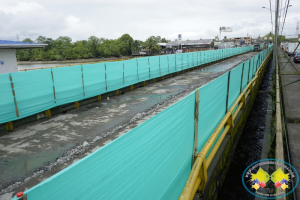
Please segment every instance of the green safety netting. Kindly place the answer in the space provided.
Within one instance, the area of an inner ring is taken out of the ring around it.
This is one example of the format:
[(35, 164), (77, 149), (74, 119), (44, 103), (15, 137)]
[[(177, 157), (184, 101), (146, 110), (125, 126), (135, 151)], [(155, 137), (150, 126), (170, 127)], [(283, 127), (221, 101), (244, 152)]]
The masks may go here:
[(200, 88), (199, 95), (199, 111), (198, 134), (198, 142), (197, 151), (199, 152), (202, 148), (213, 131), (217, 126), (222, 119), (225, 114), (226, 108), (227, 83), (228, 81), (228, 72), (217, 78), (205, 85)]
[(237, 98), (240, 94), (241, 90), (241, 83), (242, 75), (241, 77), (243, 64), (239, 64), (239, 65), (230, 71), (230, 77), (229, 88), (228, 101), (228, 105), (227, 109), (230, 109), (233, 104)]
[[(171, 106), (145, 122), (110, 143), (27, 191), (25, 191), (28, 200), (46, 199), (177, 199), (184, 187), (192, 166), (192, 160), (194, 140), (194, 132), (195, 98), (196, 92), (192, 92), (191, 94)], [(232, 105), (234, 101), (240, 93), (241, 89), (241, 80), (243, 77), (243, 89), (248, 81), (248, 71), (253, 69), (253, 59), (257, 59), (258, 67), (272, 49), (270, 48), (265, 50), (255, 57), (240, 64), (230, 71), (230, 78), (228, 72), (199, 88), (199, 111), (198, 134), (198, 142), (197, 151), (200, 152), (204, 145), (226, 113), (227, 89), (228, 91), (228, 108)], [(0, 85), (7, 88), (10, 86), (0, 81)], [(9, 79), (9, 75), (2, 76)], [(249, 82), (253, 77), (249, 75)], [(93, 66), (101, 68), (101, 65)], [(230, 81), (228, 90), (228, 79)], [(259, 68), (254, 66), (255, 70)]]
[(122, 136), (88, 156), (79, 161), (43, 182), (36, 186), (25, 192), (28, 200), (43, 199), (62, 199), (66, 200), (81, 199), (170, 199), (176, 199), (180, 195), (190, 171), (192, 163), (192, 158), (194, 134), (194, 120), (195, 92), (188, 96)]
[[(16, 79), (12, 79), (12, 83), (18, 85), (18, 81), (21, 80), (22, 86), (15, 93), (16, 98), (11, 98), (11, 95), (2, 95), (0, 102), (0, 108), (5, 107), (0, 114), (0, 123), (12, 121), (47, 110), (53, 107), (77, 101), (95, 96), (143, 81), (163, 76), (172, 73), (191, 68), (200, 65), (252, 50), (252, 46), (246, 47), (205, 51), (149, 57), (135, 59), (123, 61), (92, 64), (88, 64), (65, 67), (21, 72), (11, 73), (11, 76), (16, 76)], [(11, 81), (6, 74), (0, 75), (1, 83), (6, 86), (10, 85)], [(0, 90), (11, 91), (7, 93), (12, 93), (12, 87), (4, 87)], [(20, 104), (19, 116), (16, 115), (16, 111), (19, 104)], [(23, 80), (30, 79), (30, 81), (22, 81)], [(41, 91), (34, 93), (30, 91)], [(16, 102), (17, 106), (13, 106)], [(43, 99), (40, 102), (39, 98)]]
[(13, 79), (14, 89), (17, 101), (17, 106), (20, 116), (24, 117), (32, 115), (42, 110), (46, 110), (55, 106), (55, 102), (53, 92), (53, 85), (51, 73), (51, 69), (47, 69), (43, 70), (39, 70), (29, 71), (28, 73), (24, 72), (11, 73), (12, 81)]
[(0, 77), (0, 92), (1, 96), (0, 101), (0, 123), (7, 122), (17, 118), (16, 109), (14, 98), (12, 91), (12, 88), (10, 78), (10, 74), (1, 74)]
[[(148, 59), (146, 58), (140, 58), (136, 60), (135, 59), (129, 60), (127, 60), (123, 62), (124, 68), (124, 86), (128, 86), (133, 84), (137, 82), (138, 82), (138, 80), (144, 81), (142, 80), (147, 80), (149, 75), (149, 69), (147, 63), (148, 63)], [(138, 69), (138, 65), (140, 66)]]
[[(77, 66), (72, 66), (56, 68), (52, 68), (54, 86), (55, 88), (56, 105), (62, 105), (68, 103), (74, 102), (74, 98), (75, 99), (79, 100), (84, 99), (84, 94), (82, 80), (83, 80), (82, 75), (82, 66), (80, 65), (75, 65)], [(24, 75), (26, 75), (25, 72)]]
[(106, 92), (105, 70), (105, 68), (104, 63), (94, 63), (96, 64), (87, 65), (83, 65), (84, 88), (84, 90), (86, 99), (87, 98), (99, 95)]

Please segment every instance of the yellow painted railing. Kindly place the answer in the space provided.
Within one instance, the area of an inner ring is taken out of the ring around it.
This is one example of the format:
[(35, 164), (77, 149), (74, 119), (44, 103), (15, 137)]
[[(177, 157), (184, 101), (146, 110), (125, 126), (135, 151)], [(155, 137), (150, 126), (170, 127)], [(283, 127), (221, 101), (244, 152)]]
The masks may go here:
[[(273, 52), (271, 51), (258, 69), (256, 75), (248, 84), (236, 100), (224, 117), (212, 134), (200, 152), (196, 156), (192, 169), (188, 178), (185, 186), (179, 198), (179, 199), (184, 200), (189, 200), (193, 199), (198, 189), (201, 193), (204, 189), (207, 179), (207, 170), (211, 163), (226, 135), (229, 131), (233, 129), (234, 125), (234, 121), (241, 109), (245, 106), (247, 97), (251, 93), (252, 89), (257, 83), (259, 77), (264, 67), (267, 63)], [(206, 160), (206, 156), (212, 146), (213, 147)], [(223, 131), (219, 138), (217, 139), (218, 136), (223, 129)], [(216, 140), (215, 146), (213, 145)], [(236, 106), (238, 108), (235, 110)]]

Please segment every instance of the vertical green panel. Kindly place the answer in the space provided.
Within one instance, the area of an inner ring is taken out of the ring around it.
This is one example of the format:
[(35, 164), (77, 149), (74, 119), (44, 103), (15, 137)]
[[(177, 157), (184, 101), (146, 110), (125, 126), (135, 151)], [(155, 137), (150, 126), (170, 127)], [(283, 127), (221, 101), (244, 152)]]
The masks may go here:
[[(34, 70), (26, 72), (19, 72), (11, 73), (12, 78), (14, 86), (15, 94), (17, 100), (17, 104), (20, 116), (24, 117), (32, 115), (43, 111), (56, 106), (54, 98), (53, 89), (53, 84), (52, 80), (51, 69), (45, 69), (41, 70)], [(81, 97), (82, 95), (82, 86), (81, 88)]]
[(160, 64), (161, 72), (161, 76), (169, 74), (169, 65), (168, 56), (166, 55), (162, 55), (164, 56), (160, 56)]
[(227, 87), (228, 79), (228, 72), (218, 78), (201, 87), (199, 94), (199, 112), (198, 135), (198, 144), (197, 151), (200, 152), (204, 145), (215, 129), (225, 114), (226, 106)]
[(3, 123), (11, 121), (17, 119), (15, 106), (14, 97), (12, 91), (11, 83), (10, 81), (9, 74), (0, 74), (0, 92), (1, 96), (0, 101), (0, 111), (1, 109), (0, 116), (0, 124)]
[(176, 72), (175, 65), (175, 56), (177, 55), (174, 54), (170, 54), (172, 55), (168, 55), (169, 63), (169, 72), (172, 73)]
[(228, 108), (226, 109), (230, 109), (233, 104), (238, 96), (240, 95), (240, 89), (241, 83), (243, 62), (236, 67), (231, 70), (230, 77), (229, 91), (228, 102)]
[[(242, 90), (246, 89), (245, 88), (248, 84), (248, 78), (249, 66), (249, 62), (245, 61), (244, 64), (245, 62), (243, 76), (243, 81)], [(250, 82), (250, 77), (249, 80)]]
[(84, 98), (83, 93), (82, 76), (81, 65), (76, 65), (78, 66), (61, 67), (52, 69), (54, 80), (55, 92), (57, 105), (62, 105), (68, 103), (74, 102), (80, 100)]
[[(142, 58), (138, 59), (138, 61), (135, 59), (127, 60), (123, 61), (124, 67), (124, 86), (128, 86), (136, 83), (137, 81), (138, 83), (138, 76), (139, 74), (139, 78), (142, 80), (147, 77), (149, 77), (147, 73), (144, 72), (148, 69), (147, 65), (148, 61), (144, 59), (147, 59), (145, 58)], [(139, 70), (138, 72), (137, 65), (139, 62)]]
[[(118, 61), (120, 62), (109, 62), (105, 63), (106, 67), (107, 81), (107, 91), (113, 91), (123, 87), (123, 62), (121, 61), (122, 62)], [(137, 75), (137, 70), (135, 74)]]
[[(149, 67), (148, 57), (142, 57), (144, 58), (139, 58), (137, 59), (139, 67), (138, 70), (139, 79), (140, 81), (144, 81), (149, 79)], [(128, 80), (126, 81), (127, 85), (129, 85), (133, 84), (137, 82), (136, 70), (134, 72), (134, 68), (136, 69), (136, 66), (137, 64), (134, 64), (133, 61), (131, 62), (127, 62), (126, 65), (126, 73), (128, 69), (129, 70), (127, 76), (128, 74)]]
[(191, 54), (189, 53), (183, 53), (182, 56), (183, 69), (188, 69), (189, 67), (189, 56), (192, 56), (188, 54)]
[(159, 56), (152, 56), (154, 57), (149, 57), (149, 59), (151, 71), (150, 75), (151, 79), (155, 78), (160, 77), (160, 73), (159, 60)]
[(79, 199), (177, 199), (184, 187), (187, 179), (191, 170), (192, 160), (194, 132), (194, 121), (195, 93), (193, 93), (183, 99), (112, 142), (53, 176), (39, 184), (26, 192), (28, 200)]
[(84, 86), (85, 87), (84, 90), (86, 97), (87, 98), (95, 96), (102, 94), (106, 92), (105, 70), (105, 68), (104, 63), (94, 63), (96, 64), (91, 64), (83, 65)]

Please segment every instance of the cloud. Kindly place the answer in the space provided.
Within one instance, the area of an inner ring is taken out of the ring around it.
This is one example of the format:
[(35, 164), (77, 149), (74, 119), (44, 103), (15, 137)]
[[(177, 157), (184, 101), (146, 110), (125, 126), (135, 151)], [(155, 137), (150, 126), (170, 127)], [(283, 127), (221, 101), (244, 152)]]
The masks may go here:
[[(67, 36), (72, 37), (73, 41), (85, 39), (92, 35), (111, 39), (115, 39), (126, 33), (130, 34), (135, 39), (144, 40), (153, 35), (167, 38), (172, 40), (176, 39), (178, 34), (181, 33), (184, 39), (213, 38), (221, 33), (218, 32), (220, 26), (232, 26), (234, 31), (231, 33), (222, 33), (222, 38), (226, 35), (227, 37), (253, 35), (264, 35), (271, 31), (270, 14), (268, 10), (260, 8), (263, 6), (269, 7), (269, 2), (263, 2), (260, 0), (252, 0), (251, 2), (243, 0), (212, 0), (208, 1), (190, 0), (163, 0), (143, 0), (116, 0), (112, 1), (102, 0), (63, 0), (65, 1), (57, 0), (48, 1), (40, 0), (32, 0), (35, 2), (24, 2), (17, 0), (3, 0), (0, 10), (0, 39), (10, 39), (15, 40), (18, 34), (21, 40), (27, 37), (34, 39), (41, 35), (55, 39), (60, 36)], [(292, 2), (293, 6), (289, 8), (283, 33), (295, 33), (296, 25), (296, 21), (300, 19), (300, 13), (296, 11), (300, 10), (300, 2)]]
[(89, 33), (94, 28), (90, 24), (86, 22), (82, 22), (79, 18), (73, 15), (67, 15), (62, 12), (52, 12), (42, 5), (34, 2), (19, 2), (12, 6), (6, 5), (0, 7), (0, 30), (1, 28), (0, 37), (2, 39), (8, 39), (15, 40), (17, 34), (21, 40), (28, 37), (32, 39), (36, 39), (39, 35), (56, 38), (60, 36), (72, 36), (73, 39), (80, 39), (83, 37), (88, 37)]

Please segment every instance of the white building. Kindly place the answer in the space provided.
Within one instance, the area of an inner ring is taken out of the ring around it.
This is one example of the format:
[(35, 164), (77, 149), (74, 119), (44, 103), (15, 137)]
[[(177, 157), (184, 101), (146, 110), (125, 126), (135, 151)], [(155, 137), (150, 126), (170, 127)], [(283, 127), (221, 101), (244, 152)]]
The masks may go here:
[(6, 73), (17, 72), (18, 72), (17, 62), (16, 55), (16, 49), (20, 49), (39, 48), (43, 48), (48, 45), (46, 44), (32, 43), (24, 42), (12, 41), (4, 40), (0, 40), (0, 74)]

